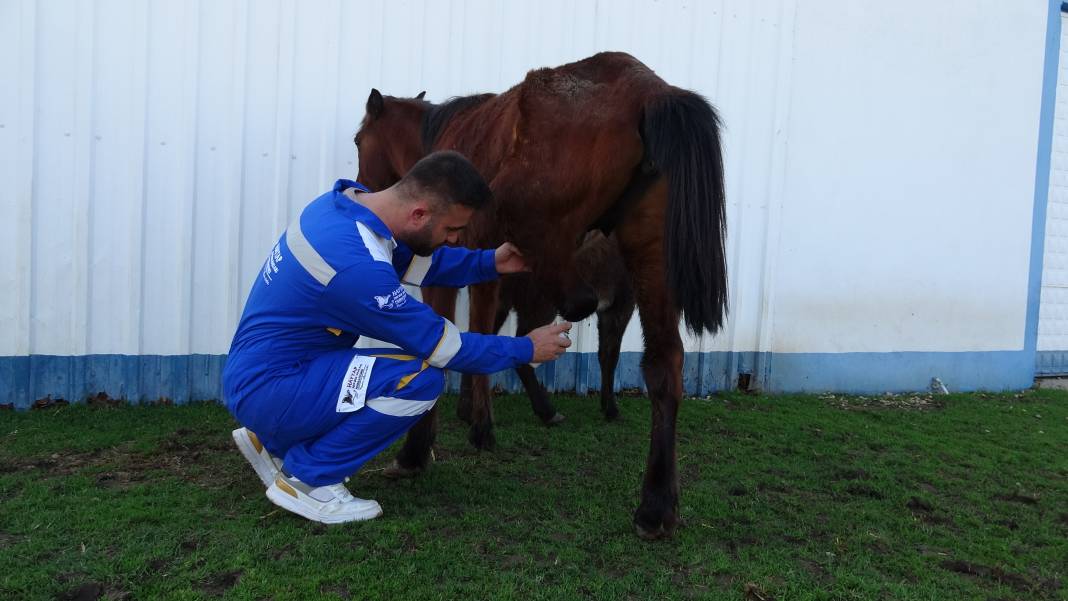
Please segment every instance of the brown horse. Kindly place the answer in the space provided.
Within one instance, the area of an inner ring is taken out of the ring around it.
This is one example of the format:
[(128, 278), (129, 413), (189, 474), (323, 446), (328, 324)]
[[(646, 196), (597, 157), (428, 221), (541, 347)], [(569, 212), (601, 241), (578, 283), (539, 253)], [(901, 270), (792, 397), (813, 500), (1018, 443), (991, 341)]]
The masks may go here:
[[(523, 82), (501, 94), (482, 94), (433, 105), (419, 97), (408, 99), (384, 97), (375, 89), (368, 98), (365, 118), (355, 140), (359, 150), (359, 180), (376, 190), (392, 184), (420, 158), (432, 150), (453, 149), (466, 155), (491, 185), (495, 203), (473, 218), (466, 245), (489, 248), (510, 239), (525, 253), (538, 289), (552, 300), (565, 319), (577, 320), (593, 313), (598, 300), (576, 271), (573, 254), (587, 231), (597, 229), (615, 232), (629, 272), (644, 335), (642, 369), (652, 409), (650, 450), (634, 524), (640, 536), (651, 538), (672, 534), (678, 522), (678, 491), (675, 425), (682, 392), (683, 349), (678, 326), (681, 315), (690, 330), (716, 332), (723, 325), (727, 304), (723, 167), (718, 115), (700, 95), (669, 85), (634, 57), (621, 53), (602, 53), (572, 64), (530, 71)], [(395, 473), (415, 473), (429, 464), (437, 416), (432, 412), (413, 428), (396, 460)], [(470, 331), (492, 333), (496, 318), (497, 282), (472, 287)], [(492, 444), (492, 415), (487, 393), (481, 396), (473, 389), (471, 441), (481, 448)], [(451, 314), (450, 301), (429, 299), (435, 308)]]
[[(599, 230), (589, 232), (574, 258), (577, 272), (584, 283), (592, 288), (597, 298), (598, 358), (601, 374), (600, 402), (602, 411), (607, 420), (615, 419), (619, 413), (614, 390), (614, 374), (618, 363), (623, 335), (635, 309), (634, 299), (622, 254), (615, 236), (606, 236)], [(516, 334), (522, 335), (552, 320), (557, 314), (557, 308), (538, 288), (534, 278), (527, 273), (501, 279), (499, 290), (497, 315), (493, 332), (499, 331), (512, 309), (517, 313)], [(546, 425), (554, 425), (563, 421), (565, 417), (555, 409), (546, 390), (538, 381), (533, 366), (525, 365), (516, 368), (517, 374), (530, 400), (533, 411)], [(457, 409), (458, 417), (471, 424), (474, 377), (465, 373), (461, 378), (460, 397)]]

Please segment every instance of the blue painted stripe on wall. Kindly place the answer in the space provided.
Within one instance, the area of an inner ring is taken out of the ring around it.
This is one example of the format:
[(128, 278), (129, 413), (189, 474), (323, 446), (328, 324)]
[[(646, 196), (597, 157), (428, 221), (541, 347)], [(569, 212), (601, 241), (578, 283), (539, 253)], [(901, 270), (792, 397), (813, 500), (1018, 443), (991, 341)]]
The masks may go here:
[(984, 390), (1020, 390), (1033, 385), (1034, 354), (1022, 351), (854, 353), (831, 354), (805, 353), (771, 354), (768, 358), (770, 369), (768, 390), (774, 392), (836, 392), (862, 394), (921, 391), (928, 390), (932, 377), (937, 377), (953, 392)]
[(1068, 351), (1038, 351), (1036, 354), (1036, 375), (1048, 376), (1068, 374)]
[(218, 399), (221, 395), (221, 373), (226, 355), (151, 356), (103, 355), (63, 356), (35, 355), (27, 357), (0, 357), (0, 404), (14, 403), (17, 408), (29, 407), (37, 399), (48, 398), (79, 402), (101, 393), (113, 398), (137, 402), (164, 400), (177, 403), (199, 400)]
[(1032, 360), (1037, 361), (1036, 355), (1041, 293), (1041, 284), (1048, 198), (1059, 60), (1061, 29), (1061, 2), (1049, 0), (1048, 8), (1043, 75), (1035, 181), (1027, 312), (1024, 350), (1032, 354)]
[[(830, 354), (686, 353), (682, 381), (687, 394), (700, 396), (735, 387), (739, 375), (732, 372), (732, 365), (747, 371), (764, 364), (768, 370), (762, 386), (770, 392), (820, 392), (873, 393), (927, 390), (932, 377), (939, 377), (952, 391), (1024, 389), (1033, 384), (1034, 354), (1023, 351), (960, 353), (856, 353)], [(100, 393), (134, 402), (150, 402), (162, 399), (177, 403), (220, 398), (224, 355), (155, 356), (98, 355), (82, 356), (36, 356), (26, 357), (0, 357), (0, 403), (14, 403), (17, 408), (28, 408), (35, 400), (47, 397), (79, 402)], [(560, 361), (540, 366), (535, 372), (550, 391), (591, 391), (600, 389), (600, 368), (595, 353), (568, 353)], [(644, 389), (639, 352), (624, 352), (613, 378), (614, 389)], [(522, 390), (514, 371), (493, 375), (492, 384), (508, 391)], [(449, 388), (458, 391), (459, 374), (449, 374)]]

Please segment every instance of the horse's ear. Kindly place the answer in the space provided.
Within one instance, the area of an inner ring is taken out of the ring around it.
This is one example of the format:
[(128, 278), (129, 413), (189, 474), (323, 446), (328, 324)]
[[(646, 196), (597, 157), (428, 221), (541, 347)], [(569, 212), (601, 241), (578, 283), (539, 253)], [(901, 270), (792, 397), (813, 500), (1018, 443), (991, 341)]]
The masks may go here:
[(366, 106), (366, 113), (373, 119), (379, 118), (384, 110), (384, 98), (378, 90), (373, 88), (368, 98)]
[(416, 99), (421, 100), (423, 100), (425, 96), (426, 92), (425, 90), (421, 92), (416, 96)]

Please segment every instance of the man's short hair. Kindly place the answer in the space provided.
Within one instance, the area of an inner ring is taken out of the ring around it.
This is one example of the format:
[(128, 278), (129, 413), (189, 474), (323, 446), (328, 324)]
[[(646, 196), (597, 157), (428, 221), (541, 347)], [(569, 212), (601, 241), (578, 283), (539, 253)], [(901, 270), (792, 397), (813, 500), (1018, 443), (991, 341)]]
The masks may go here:
[(445, 206), (456, 203), (478, 210), (488, 203), (492, 196), (489, 187), (470, 161), (461, 154), (454, 151), (436, 151), (419, 160), (398, 183), (399, 192), (411, 199), (424, 198)]

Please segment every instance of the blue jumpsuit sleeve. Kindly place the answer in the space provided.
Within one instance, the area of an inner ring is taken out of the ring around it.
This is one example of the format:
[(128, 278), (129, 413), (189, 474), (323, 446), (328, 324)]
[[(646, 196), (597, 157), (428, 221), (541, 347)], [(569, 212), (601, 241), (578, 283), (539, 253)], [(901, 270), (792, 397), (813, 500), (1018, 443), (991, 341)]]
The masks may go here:
[(408, 295), (390, 265), (383, 262), (357, 263), (337, 273), (328, 284), (320, 299), (320, 304), (326, 318), (334, 327), (363, 336), (368, 336), (396, 345), (408, 353), (426, 360), (433, 366), (466, 373), (487, 374), (515, 367), (533, 360), (533, 343), (529, 338), (461, 333), (454, 324), (438, 315), (428, 306)]
[(412, 285), (425, 286), (461, 287), (497, 279), (499, 275), (496, 270), (494, 250), (473, 250), (465, 248), (444, 246), (439, 248), (429, 257), (414, 255), (406, 248), (399, 247), (394, 252), (394, 264), (403, 281)]

